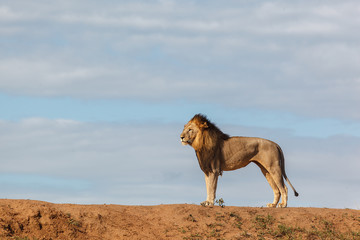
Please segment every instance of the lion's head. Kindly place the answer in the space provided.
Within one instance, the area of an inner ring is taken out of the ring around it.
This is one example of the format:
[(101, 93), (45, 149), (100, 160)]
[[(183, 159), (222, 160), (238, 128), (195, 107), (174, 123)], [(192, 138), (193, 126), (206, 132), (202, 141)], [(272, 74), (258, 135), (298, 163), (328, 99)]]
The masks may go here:
[(216, 146), (219, 142), (219, 141), (228, 139), (229, 137), (228, 135), (223, 133), (223, 132), (207, 119), (207, 117), (201, 114), (196, 114), (184, 127), (183, 131), (180, 136), (180, 139), (183, 145), (188, 145), (192, 146), (196, 150), (204, 147), (208, 149)]
[(222, 163), (221, 149), (223, 142), (230, 137), (226, 134), (225, 134), (205, 117), (204, 115), (200, 114), (196, 114), (184, 127), (183, 131), (180, 136), (180, 139), (183, 145), (190, 145), (195, 149), (199, 163), (201, 169), (207, 174), (210, 172), (216, 172), (221, 175), (221, 161)]
[(185, 125), (183, 130), (180, 136), (181, 143), (184, 145), (188, 145), (188, 143), (191, 147), (196, 140), (196, 138), (201, 134), (204, 129), (208, 128), (208, 122), (205, 116), (201, 115), (202, 114), (197, 114)]

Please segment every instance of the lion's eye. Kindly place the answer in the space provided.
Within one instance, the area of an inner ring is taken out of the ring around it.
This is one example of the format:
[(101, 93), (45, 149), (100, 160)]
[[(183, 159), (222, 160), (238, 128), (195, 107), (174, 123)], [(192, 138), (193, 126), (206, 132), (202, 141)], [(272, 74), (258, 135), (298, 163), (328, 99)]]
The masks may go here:
[(189, 129), (188, 132), (191, 132), (192, 130), (193, 129)]

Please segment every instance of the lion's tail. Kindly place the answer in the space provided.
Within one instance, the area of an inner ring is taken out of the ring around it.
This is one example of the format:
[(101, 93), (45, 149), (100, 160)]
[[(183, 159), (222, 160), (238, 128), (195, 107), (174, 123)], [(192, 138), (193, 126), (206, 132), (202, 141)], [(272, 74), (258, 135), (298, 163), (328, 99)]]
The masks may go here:
[(298, 193), (292, 185), (285, 172), (285, 161), (283, 152), (281, 148), (279, 147), (281, 146), (277, 146), (280, 154), (281, 166), (282, 174), (285, 179), (290, 186), (293, 190), (296, 197), (300, 195)]

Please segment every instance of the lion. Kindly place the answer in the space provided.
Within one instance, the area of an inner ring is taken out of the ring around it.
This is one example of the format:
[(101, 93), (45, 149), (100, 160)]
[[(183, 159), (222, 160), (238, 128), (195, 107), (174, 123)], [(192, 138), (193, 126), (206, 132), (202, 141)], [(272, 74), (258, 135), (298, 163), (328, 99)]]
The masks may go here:
[[(274, 193), (274, 198), (273, 203), (267, 204), (267, 207), (287, 207), (288, 194), (288, 190), (284, 182), (284, 177), (294, 192), (295, 196), (299, 195), (289, 180), (285, 172), (285, 165), (283, 152), (278, 144), (266, 139), (251, 137), (231, 137), (223, 132), (214, 124), (207, 119), (207, 117), (201, 114), (197, 114), (185, 125), (180, 137), (182, 145), (189, 145), (194, 148), (200, 168), (204, 172), (207, 192), (207, 199), (200, 205), (214, 205), (214, 201), (216, 196), (216, 190), (219, 175), (222, 175), (223, 171), (232, 171), (244, 167), (253, 162), (258, 166), (269, 183)], [(278, 203), (281, 195), (281, 203)]]

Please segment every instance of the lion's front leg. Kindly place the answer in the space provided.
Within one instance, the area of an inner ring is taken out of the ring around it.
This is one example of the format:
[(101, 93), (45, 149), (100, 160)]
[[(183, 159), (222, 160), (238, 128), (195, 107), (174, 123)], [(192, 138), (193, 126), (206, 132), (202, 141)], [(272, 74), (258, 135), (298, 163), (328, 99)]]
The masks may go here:
[(214, 200), (215, 202), (217, 183), (219, 174), (215, 173), (207, 173), (209, 174), (205, 174), (205, 178), (207, 193), (207, 197), (206, 201), (202, 202), (201, 205), (206, 206), (210, 206), (214, 205)]

